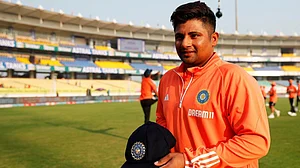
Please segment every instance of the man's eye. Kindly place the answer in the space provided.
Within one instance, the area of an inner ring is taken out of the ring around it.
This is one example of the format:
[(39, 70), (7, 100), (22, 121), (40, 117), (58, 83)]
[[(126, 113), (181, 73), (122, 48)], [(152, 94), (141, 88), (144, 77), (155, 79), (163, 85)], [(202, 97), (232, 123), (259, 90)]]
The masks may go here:
[(176, 36), (175, 39), (178, 40), (182, 40), (184, 38), (180, 36)]
[(191, 38), (196, 38), (200, 35), (196, 34), (193, 34), (192, 33)]

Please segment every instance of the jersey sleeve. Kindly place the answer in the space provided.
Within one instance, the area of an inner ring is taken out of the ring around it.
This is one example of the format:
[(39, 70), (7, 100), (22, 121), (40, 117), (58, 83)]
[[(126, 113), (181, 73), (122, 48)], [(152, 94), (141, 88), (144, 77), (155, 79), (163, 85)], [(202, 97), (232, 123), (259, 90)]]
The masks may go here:
[(225, 111), (227, 118), (227, 120), (231, 128), (236, 134), (232, 138), (225, 142), (221, 142), (211, 149), (204, 146), (200, 146), (196, 150), (186, 149), (184, 153), (185, 159), (185, 167), (191, 167), (199, 165), (199, 167), (242, 167), (252, 163), (267, 154), (270, 146), (270, 137), (268, 120), (263, 97), (259, 94), (260, 90), (258, 85), (254, 78), (247, 74), (243, 74), (236, 77), (228, 77), (224, 82), (227, 86), (224, 87), (225, 99), (224, 98), (225, 105)]
[(157, 94), (157, 88), (155, 83), (153, 82), (155, 81), (151, 81), (150, 83), (151, 89), (157, 96), (158, 92)]
[(162, 86), (163, 82), (160, 82), (160, 84), (158, 88), (158, 99), (156, 113), (156, 123), (160, 124), (160, 125), (164, 127), (168, 126), (166, 124), (166, 120), (164, 116), (163, 109), (162, 101), (163, 99), (163, 87), (162, 89), (163, 85)]

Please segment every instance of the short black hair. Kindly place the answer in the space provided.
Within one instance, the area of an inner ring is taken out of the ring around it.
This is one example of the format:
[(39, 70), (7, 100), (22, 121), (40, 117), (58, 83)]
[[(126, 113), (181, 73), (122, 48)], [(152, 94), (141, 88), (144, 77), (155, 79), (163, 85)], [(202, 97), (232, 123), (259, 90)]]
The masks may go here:
[(192, 2), (184, 4), (176, 8), (176, 9), (172, 14), (170, 20), (172, 23), (175, 32), (176, 27), (180, 24), (182, 24), (188, 21), (188, 20), (197, 19), (201, 20), (203, 23), (208, 25), (211, 26), (212, 30), (212, 33), (215, 32), (216, 24), (216, 18), (214, 13), (204, 2), (197, 1), (193, 2)]

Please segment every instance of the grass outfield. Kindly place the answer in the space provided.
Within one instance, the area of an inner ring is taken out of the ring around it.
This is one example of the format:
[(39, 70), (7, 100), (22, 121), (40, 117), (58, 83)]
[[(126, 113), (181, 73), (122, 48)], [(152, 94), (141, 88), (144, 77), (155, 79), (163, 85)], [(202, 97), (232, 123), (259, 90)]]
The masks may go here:
[[(110, 103), (78, 105), (65, 105), (46, 107), (28, 107), (4, 109), (0, 109), (0, 167), (3, 168), (104, 168), (119, 168), (125, 160), (124, 156), (124, 152), (128, 137), (137, 127), (143, 123), (143, 116), (139, 102), (132, 102), (130, 103)], [(289, 110), (288, 99), (280, 99), (276, 107), (282, 111), (282, 117), (269, 120), (270, 122), (272, 141), (271, 148), (267, 156), (260, 160), (260, 167), (265, 168), (295, 168), (300, 167), (300, 115), (296, 117), (289, 117), (286, 112)], [(152, 107), (151, 120), (155, 121), (155, 106)]]

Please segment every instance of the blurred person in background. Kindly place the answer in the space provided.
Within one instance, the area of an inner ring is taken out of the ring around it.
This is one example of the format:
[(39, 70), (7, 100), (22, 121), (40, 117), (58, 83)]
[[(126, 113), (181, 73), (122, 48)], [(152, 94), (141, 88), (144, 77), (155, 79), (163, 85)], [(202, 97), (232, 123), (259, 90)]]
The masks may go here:
[(276, 84), (277, 83), (273, 82), (271, 83), (271, 87), (268, 93), (269, 97), (270, 95), (269, 102), (269, 107), (271, 111), (271, 114), (267, 117), (270, 118), (275, 118), (275, 113), (274, 115), (275, 111), (278, 118), (280, 115), (280, 111), (275, 108), (275, 105), (277, 101), (277, 96), (276, 87), (275, 89)]
[[(260, 88), (265, 101), (265, 103), (266, 103), (267, 95), (265, 90), (265, 86), (261, 85)], [(266, 105), (267, 105), (268, 104), (266, 104)]]
[(294, 106), (294, 100), (297, 94), (297, 89), (293, 84), (293, 80), (291, 79), (289, 79), (289, 86), (287, 88), (287, 93), (289, 94), (289, 98), (290, 108), (291, 106), (289, 113), (288, 111), (288, 115), (293, 116), (297, 116)]
[(296, 102), (295, 111), (298, 111), (298, 107), (300, 99), (300, 83), (298, 78), (297, 81), (297, 97)]
[[(157, 102), (157, 89), (156, 85), (152, 79), (151, 78), (151, 74), (152, 70), (150, 69), (146, 69), (144, 73), (141, 85), (141, 89), (140, 102), (141, 105), (144, 113), (144, 123), (147, 123), (150, 119), (151, 106), (156, 102)], [(154, 96), (153, 94), (154, 92)]]

